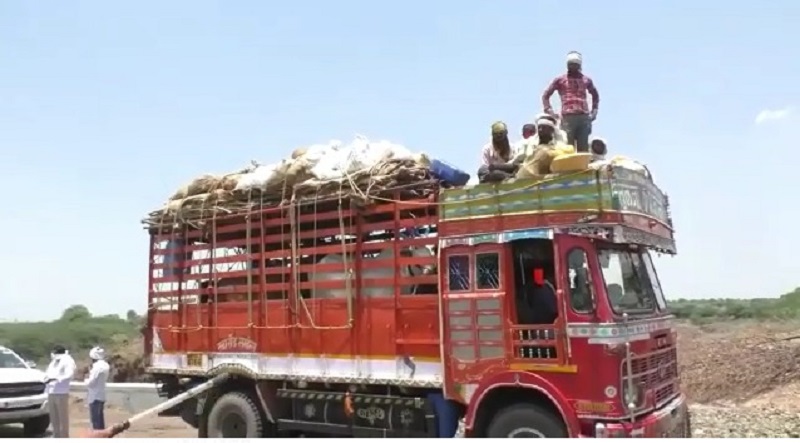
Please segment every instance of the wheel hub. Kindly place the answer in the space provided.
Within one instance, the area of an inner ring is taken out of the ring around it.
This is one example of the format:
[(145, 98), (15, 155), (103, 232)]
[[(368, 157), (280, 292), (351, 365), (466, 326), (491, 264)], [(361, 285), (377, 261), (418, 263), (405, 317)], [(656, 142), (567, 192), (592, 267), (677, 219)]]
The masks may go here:
[(523, 427), (524, 428), (519, 428), (509, 433), (508, 438), (545, 438), (545, 436), (539, 431), (533, 428)]
[(228, 413), (223, 419), (221, 424), (222, 434), (222, 438), (245, 438), (247, 435), (247, 430), (245, 418), (235, 413)]

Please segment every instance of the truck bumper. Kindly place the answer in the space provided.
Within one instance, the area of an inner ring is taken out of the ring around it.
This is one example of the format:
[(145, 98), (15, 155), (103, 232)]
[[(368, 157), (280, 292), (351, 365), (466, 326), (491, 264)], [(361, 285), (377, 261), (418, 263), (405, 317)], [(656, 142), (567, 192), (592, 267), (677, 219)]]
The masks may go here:
[(628, 438), (686, 438), (691, 437), (691, 428), (690, 415), (686, 398), (682, 395), (660, 409), (640, 417), (636, 421), (630, 422), (596, 422), (594, 435), (583, 435), (583, 437)]
[(48, 414), (47, 401), (47, 394), (43, 394), (33, 396), (14, 398), (0, 399), (0, 424), (17, 423), (23, 422), (27, 420)]

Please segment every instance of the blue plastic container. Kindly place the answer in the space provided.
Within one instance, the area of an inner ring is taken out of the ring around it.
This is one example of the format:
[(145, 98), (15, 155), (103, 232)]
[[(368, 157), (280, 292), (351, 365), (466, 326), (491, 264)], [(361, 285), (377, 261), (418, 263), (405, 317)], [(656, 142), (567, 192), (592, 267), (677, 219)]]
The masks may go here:
[(433, 176), (440, 181), (453, 186), (462, 186), (466, 185), (470, 178), (469, 174), (445, 162), (435, 159), (431, 159), (430, 170)]

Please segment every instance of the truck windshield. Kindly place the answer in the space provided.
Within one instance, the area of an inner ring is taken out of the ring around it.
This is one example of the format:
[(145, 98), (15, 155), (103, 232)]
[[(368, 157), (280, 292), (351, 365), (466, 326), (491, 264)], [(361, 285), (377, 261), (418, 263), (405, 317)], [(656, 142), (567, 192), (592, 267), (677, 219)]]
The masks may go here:
[(15, 354), (15, 353), (8, 349), (4, 349), (0, 348), (0, 369), (7, 369), (28, 368), (24, 361)]
[(615, 313), (640, 313), (653, 312), (656, 308), (663, 310), (666, 306), (652, 261), (647, 251), (635, 251), (620, 249), (599, 249), (598, 256), (610, 304)]

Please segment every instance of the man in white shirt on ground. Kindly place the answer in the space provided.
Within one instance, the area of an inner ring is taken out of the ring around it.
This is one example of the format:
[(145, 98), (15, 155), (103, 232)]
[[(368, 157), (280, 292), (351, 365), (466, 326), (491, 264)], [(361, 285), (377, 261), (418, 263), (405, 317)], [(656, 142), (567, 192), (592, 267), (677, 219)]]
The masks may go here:
[(48, 406), (52, 429), (54, 438), (69, 438), (69, 398), (70, 386), (76, 367), (74, 360), (63, 346), (55, 346), (51, 354), (51, 361), (46, 371), (46, 377), (45, 382), (47, 385), (46, 391), (48, 395)]
[(95, 347), (89, 351), (89, 356), (93, 362), (89, 373), (85, 381), (87, 388), (87, 402), (90, 412), (90, 417), (91, 425), (93, 430), (101, 430), (105, 429), (104, 413), (104, 407), (106, 399), (106, 386), (110, 370), (110, 366), (105, 360), (105, 354), (103, 348), (99, 347)]

